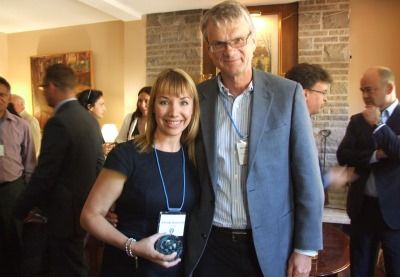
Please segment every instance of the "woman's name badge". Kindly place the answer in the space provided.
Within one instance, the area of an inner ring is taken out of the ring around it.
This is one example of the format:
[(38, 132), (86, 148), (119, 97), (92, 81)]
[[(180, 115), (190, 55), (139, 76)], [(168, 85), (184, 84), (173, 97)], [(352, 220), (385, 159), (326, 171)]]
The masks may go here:
[(236, 143), (237, 152), (238, 154), (239, 164), (242, 165), (246, 165), (248, 160), (248, 145), (247, 141), (243, 140), (240, 140), (240, 141)]
[(0, 157), (4, 156), (4, 145), (0, 144)]
[(167, 212), (160, 212), (160, 218), (158, 228), (158, 233), (164, 233), (172, 235), (179, 237), (182, 237), (184, 234), (186, 215), (185, 213)]

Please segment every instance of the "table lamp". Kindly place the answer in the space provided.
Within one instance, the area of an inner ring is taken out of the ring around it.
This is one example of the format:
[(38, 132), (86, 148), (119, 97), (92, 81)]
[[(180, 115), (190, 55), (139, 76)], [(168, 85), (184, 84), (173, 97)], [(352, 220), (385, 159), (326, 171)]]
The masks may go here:
[(118, 130), (116, 124), (113, 124), (107, 123), (103, 125), (101, 129), (102, 135), (106, 143), (114, 143), (116, 138), (118, 134)]

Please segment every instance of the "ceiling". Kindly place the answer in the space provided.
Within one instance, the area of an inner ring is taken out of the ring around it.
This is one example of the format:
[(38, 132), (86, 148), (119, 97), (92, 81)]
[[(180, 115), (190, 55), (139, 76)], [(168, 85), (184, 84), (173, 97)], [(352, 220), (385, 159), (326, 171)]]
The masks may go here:
[[(7, 33), (5, 34), (70, 26), (103, 22), (119, 20), (125, 21), (140, 20), (144, 14), (167, 12), (182, 10), (201, 9), (208, 9), (222, 0), (0, 0), (0, 33)], [(294, 2), (297, 0), (240, 0), (240, 2), (247, 6), (278, 4)]]

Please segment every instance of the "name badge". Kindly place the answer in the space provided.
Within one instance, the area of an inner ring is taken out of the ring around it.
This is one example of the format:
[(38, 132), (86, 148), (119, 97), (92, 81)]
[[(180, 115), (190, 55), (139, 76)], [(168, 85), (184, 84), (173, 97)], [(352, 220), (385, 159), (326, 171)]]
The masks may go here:
[(4, 155), (4, 145), (0, 144), (0, 157), (3, 157)]
[(239, 164), (242, 165), (246, 165), (248, 161), (248, 145), (247, 141), (243, 140), (240, 140), (240, 141), (236, 143), (237, 152), (238, 156)]
[(183, 213), (182, 213), (160, 212), (160, 216), (158, 228), (158, 233), (164, 233), (176, 236), (181, 237), (184, 235), (185, 222), (186, 218), (186, 214), (184, 213)]

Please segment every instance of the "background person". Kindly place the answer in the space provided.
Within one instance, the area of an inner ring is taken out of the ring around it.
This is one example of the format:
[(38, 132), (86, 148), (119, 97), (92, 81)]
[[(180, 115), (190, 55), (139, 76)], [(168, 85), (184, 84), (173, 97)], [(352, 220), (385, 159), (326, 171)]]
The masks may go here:
[[(205, 40), (208, 44), (208, 53), (215, 66), (221, 71), (217, 76), (198, 85), (201, 111), (201, 134), (198, 146), (200, 186), (202, 190), (200, 207), (191, 213), (188, 231), (188, 246), (186, 260), (186, 276), (191, 273), (196, 264), (195, 276), (308, 276), (311, 269), (311, 259), (322, 246), (322, 225), (323, 193), (315, 143), (312, 133), (311, 124), (301, 86), (295, 82), (253, 69), (251, 63), (256, 46), (254, 25), (247, 9), (237, 1), (225, 1), (208, 10), (203, 17), (201, 25)], [(202, 158), (206, 158), (207, 169), (203, 168)]]
[[(80, 104), (86, 109), (90, 112), (90, 114), (94, 116), (98, 121), (102, 119), (106, 110), (105, 100), (104, 99), (103, 92), (99, 90), (89, 89), (80, 92), (76, 96)], [(102, 148), (105, 156), (110, 152), (113, 147), (113, 144), (107, 143), (104, 141), (103, 137), (101, 137), (103, 141)]]
[(39, 123), (37, 119), (33, 116), (28, 113), (25, 109), (25, 100), (20, 96), (16, 94), (12, 94), (11, 97), (11, 102), (13, 105), (17, 113), (29, 123), (30, 128), (34, 142), (36, 155), (38, 156), (40, 151), (41, 135), (41, 131)]
[(21, 272), (22, 244), (22, 224), (15, 219), (13, 212), (13, 208), (17, 199), (24, 189), (27, 182), (29, 182), (32, 173), (36, 165), (36, 158), (33, 140), (29, 126), (25, 120), (9, 112), (7, 107), (11, 99), (11, 86), (5, 78), (0, 77), (0, 276), (20, 276)]
[(141, 134), (145, 132), (148, 113), (148, 106), (150, 98), (151, 86), (147, 86), (140, 89), (138, 93), (138, 98), (135, 112), (127, 114), (124, 119), (123, 124), (116, 139), (117, 144), (125, 141), (130, 140), (135, 136)]
[(383, 250), (385, 269), (387, 276), (400, 276), (400, 208), (400, 161), (399, 157), (400, 149), (400, 108), (396, 93), (395, 78), (393, 73), (388, 67), (376, 66), (365, 71), (360, 82), (360, 88), (365, 106), (365, 110), (351, 117), (344, 137), (337, 150), (337, 158), (340, 164), (355, 167), (355, 172), (359, 175), (358, 179), (351, 183), (348, 194), (347, 211), (351, 220), (350, 245), (350, 262), (351, 276), (373, 276), (374, 274), (379, 247)]
[(25, 218), (33, 207), (38, 206), (45, 212), (48, 218), (47, 226), (49, 234), (48, 239), (50, 266), (55, 276), (87, 276), (88, 269), (85, 262), (83, 241), (85, 234), (79, 223), (79, 215), (88, 193), (96, 178), (96, 169), (101, 156), (101, 134), (96, 121), (79, 103), (75, 97), (76, 76), (71, 68), (63, 64), (55, 64), (47, 67), (43, 81), (44, 95), (49, 106), (54, 108), (54, 114), (45, 125), (42, 141), (42, 147), (39, 157), (39, 161), (30, 181), (25, 190), (19, 197), (15, 210), (16, 215), (21, 220)]
[[(81, 215), (81, 224), (89, 233), (108, 244), (105, 248), (103, 257), (102, 276), (183, 276), (183, 270), (180, 258), (176, 259), (176, 252), (166, 256), (154, 250), (154, 242), (163, 235), (156, 232), (160, 213), (177, 207), (182, 212), (189, 213), (198, 200), (198, 186), (194, 164), (194, 142), (197, 134), (199, 122), (199, 104), (195, 84), (188, 74), (179, 69), (168, 69), (159, 74), (154, 85), (149, 104), (149, 115), (146, 132), (130, 141), (118, 145), (111, 151), (99, 176), (86, 202)], [(115, 200), (118, 219), (117, 229), (105, 219), (106, 214)], [(137, 264), (132, 258), (133, 255), (138, 256)]]
[[(292, 67), (285, 75), (285, 77), (301, 84), (303, 88), (307, 106), (310, 116), (319, 114), (324, 106), (327, 102), (327, 97), (328, 91), (332, 82), (332, 78), (327, 71), (323, 69), (321, 65), (305, 63), (301, 63)], [(333, 184), (332, 188), (339, 188), (345, 186), (350, 181), (353, 176), (353, 168), (350, 168), (338, 166), (334, 166), (326, 170), (321, 167), (321, 173), (324, 189)]]

